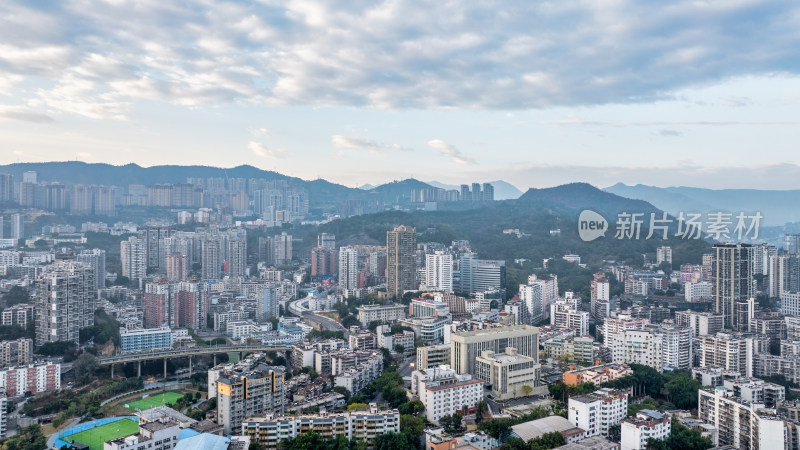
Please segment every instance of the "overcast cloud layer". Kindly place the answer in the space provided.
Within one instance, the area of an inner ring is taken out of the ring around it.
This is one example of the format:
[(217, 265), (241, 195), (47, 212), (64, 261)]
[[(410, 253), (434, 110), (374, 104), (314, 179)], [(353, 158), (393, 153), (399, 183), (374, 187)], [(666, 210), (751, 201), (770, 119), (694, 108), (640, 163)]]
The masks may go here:
[(251, 2), (141, 0), (137, 2), (66, 0), (57, 2), (4, 1), (0, 7), (0, 93), (25, 89), (17, 98), (33, 109), (61, 110), (96, 118), (124, 118), (130, 102), (139, 99), (165, 100), (183, 105), (247, 102), (273, 104), (346, 105), (374, 108), (444, 108), (509, 109), (644, 101), (667, 96), (677, 88), (720, 81), (726, 77), (755, 73), (796, 72), (800, 63), (800, 6), (797, 2), (746, 0), (646, 2), (638, 1), (561, 0), (552, 2), (506, 1), (459, 2), (371, 1), (327, 2), (323, 1)]
[(645, 1), (607, 0), (511, 1), (354, 1), (82, 0), (7, 0), (0, 2), (0, 157), (7, 162), (74, 159), (121, 164), (135, 162), (142, 165), (199, 163), (229, 167), (244, 163), (304, 178), (322, 177), (348, 185), (377, 184), (409, 176), (455, 183), (508, 179), (522, 188), (574, 181), (727, 187), (799, 188), (800, 94), (800, 2), (792, 1), (741, 0)]

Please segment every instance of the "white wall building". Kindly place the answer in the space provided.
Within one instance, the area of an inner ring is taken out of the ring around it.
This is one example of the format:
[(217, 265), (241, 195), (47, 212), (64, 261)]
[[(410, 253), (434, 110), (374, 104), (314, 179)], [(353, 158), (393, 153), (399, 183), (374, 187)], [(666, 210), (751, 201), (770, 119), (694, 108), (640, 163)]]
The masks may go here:
[(449, 293), (453, 293), (453, 264), (452, 255), (446, 252), (436, 250), (435, 254), (426, 254), (425, 275), (425, 283), (428, 290), (444, 292)]
[(626, 418), (621, 421), (621, 450), (643, 450), (647, 448), (646, 443), (648, 439), (662, 440), (669, 436), (671, 429), (671, 416), (656, 411), (644, 409), (638, 412), (635, 417), (630, 418)]
[(339, 248), (339, 288), (343, 290), (351, 290), (358, 289), (358, 249), (348, 246)]
[(577, 427), (586, 431), (587, 437), (601, 434), (607, 437), (609, 427), (617, 423), (627, 415), (627, 408), (628, 402), (626, 393), (610, 389), (601, 389), (591, 394), (570, 397), (568, 404), (568, 420)]
[(440, 418), (446, 415), (451, 415), (464, 406), (473, 407), (483, 399), (483, 380), (474, 380), (470, 374), (459, 375), (447, 365), (443, 365), (425, 370), (412, 372), (412, 382), (411, 389), (425, 405), (426, 416), (429, 421), (437, 423)]

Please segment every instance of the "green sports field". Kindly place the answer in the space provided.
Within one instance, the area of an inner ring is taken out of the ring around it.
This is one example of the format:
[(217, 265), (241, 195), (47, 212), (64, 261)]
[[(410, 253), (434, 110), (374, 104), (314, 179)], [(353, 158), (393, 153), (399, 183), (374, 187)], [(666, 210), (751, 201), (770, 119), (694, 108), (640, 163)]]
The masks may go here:
[(138, 410), (145, 410), (153, 407), (165, 405), (168, 406), (175, 404), (178, 399), (182, 397), (181, 394), (174, 392), (168, 392), (161, 394), (153, 395), (147, 398), (126, 403), (127, 408), (135, 411)]
[(138, 432), (138, 424), (130, 419), (122, 419), (101, 426), (62, 438), (64, 440), (68, 442), (73, 441), (81, 442), (89, 445), (90, 450), (103, 450), (103, 445), (105, 441), (111, 440), (123, 436), (133, 434)]

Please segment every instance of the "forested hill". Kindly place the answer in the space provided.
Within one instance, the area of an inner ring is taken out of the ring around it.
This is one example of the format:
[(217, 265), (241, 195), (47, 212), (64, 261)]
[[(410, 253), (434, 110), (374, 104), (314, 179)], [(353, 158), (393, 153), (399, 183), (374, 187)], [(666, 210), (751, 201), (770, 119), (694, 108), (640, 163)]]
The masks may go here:
[[(353, 217), (321, 225), (318, 230), (337, 234), (337, 242), (367, 240), (376, 243), (385, 244), (387, 230), (398, 224), (415, 226), (418, 234), (417, 242), (433, 241), (448, 244), (453, 240), (468, 239), (481, 258), (511, 260), (522, 258), (528, 259), (538, 266), (544, 258), (560, 257), (568, 253), (580, 254), (583, 261), (591, 265), (599, 265), (605, 260), (628, 261), (636, 265), (641, 265), (643, 253), (654, 254), (658, 246), (672, 245), (675, 264), (700, 261), (703, 253), (708, 252), (711, 245), (701, 240), (661, 239), (646, 240), (650, 212), (659, 212), (651, 204), (642, 201), (626, 199), (603, 191), (586, 184), (571, 184), (543, 190), (530, 190), (518, 200), (510, 200), (477, 209), (463, 211), (399, 212), (387, 212)], [(605, 236), (591, 242), (583, 242), (578, 235), (577, 217), (581, 210), (587, 207), (602, 214), (608, 220), (610, 229)], [(614, 238), (616, 214), (622, 211), (633, 213), (644, 212), (646, 219), (639, 240)], [(513, 234), (504, 234), (503, 229), (517, 229), (526, 235), (520, 238)], [(560, 234), (553, 236), (550, 230), (561, 229)]]

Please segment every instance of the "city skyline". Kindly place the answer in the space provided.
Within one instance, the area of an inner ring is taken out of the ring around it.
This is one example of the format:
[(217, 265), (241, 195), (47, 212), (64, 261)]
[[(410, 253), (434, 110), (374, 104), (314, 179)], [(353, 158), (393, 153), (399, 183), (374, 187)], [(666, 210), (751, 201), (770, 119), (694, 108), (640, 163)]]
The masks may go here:
[(792, 145), (798, 138), (797, 40), (791, 18), (798, 14), (797, 5), (757, 1), (644, 4), (621, 1), (596, 3), (439, 5), (432, 9), (409, 3), (331, 4), (323, 2), (185, 3), (178, 5), (144, 1), (132, 6), (116, 2), (6, 3), (0, 9), (0, 152), (7, 162), (82, 160), (120, 165), (132, 162), (145, 166), (194, 163), (222, 167), (246, 164), (306, 179), (323, 178), (351, 187), (409, 178), (453, 184), (503, 179), (523, 190), (582, 180), (603, 188), (617, 183), (720, 188), (788, 189), (796, 187), (800, 161)]

